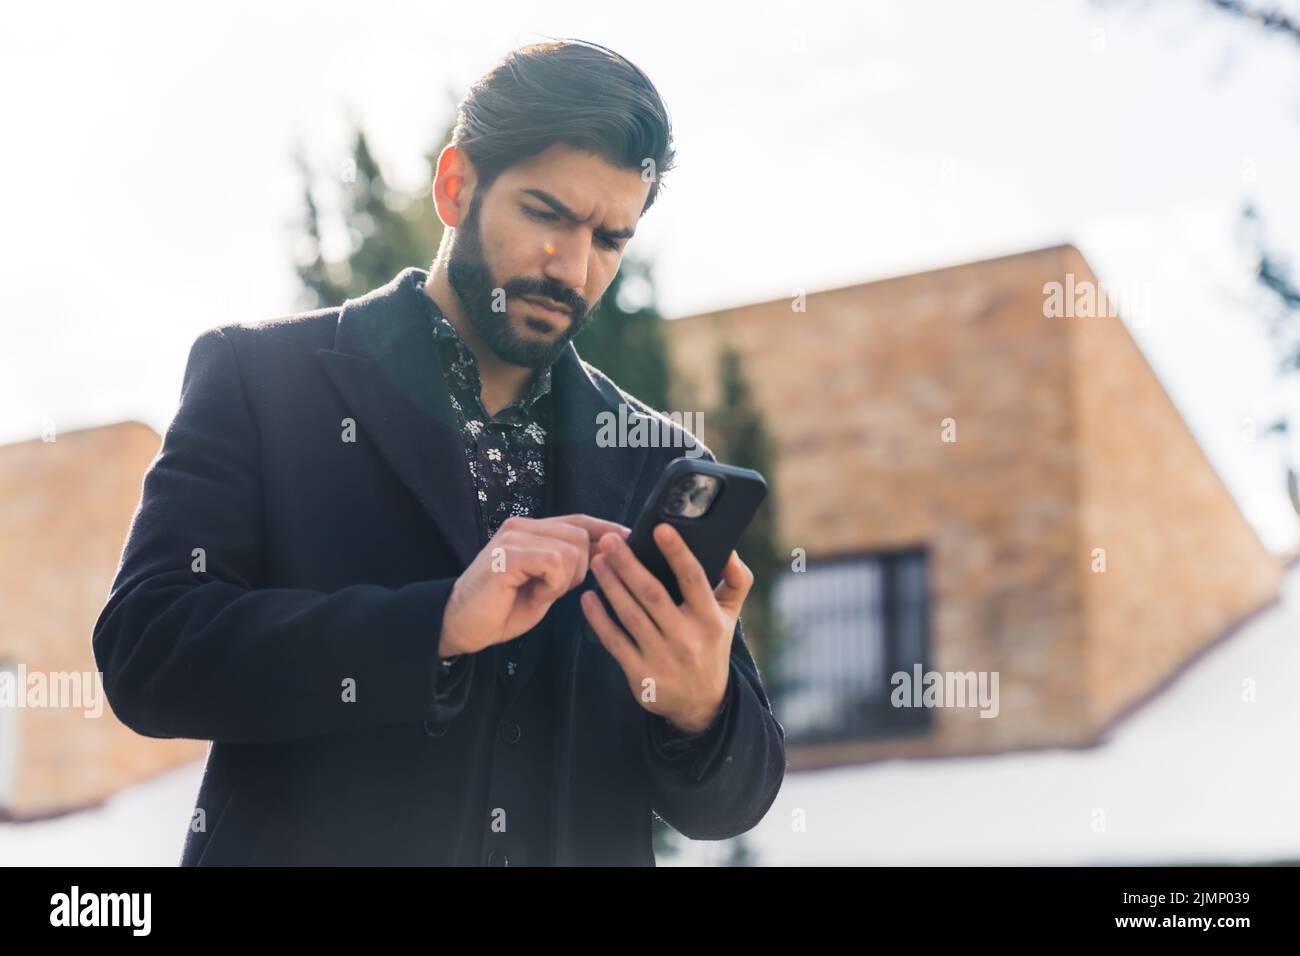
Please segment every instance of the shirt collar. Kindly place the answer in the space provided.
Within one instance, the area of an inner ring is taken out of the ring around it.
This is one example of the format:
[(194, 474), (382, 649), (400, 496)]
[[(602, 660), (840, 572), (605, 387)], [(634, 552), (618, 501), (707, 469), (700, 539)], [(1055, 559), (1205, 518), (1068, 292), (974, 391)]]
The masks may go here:
[[(474, 369), (477, 379), (478, 365), (472, 351), (433, 299), (424, 289), (428, 274), (424, 270), (415, 269), (412, 273), (411, 281), (420, 300), (424, 303), (430, 319), (434, 336), (439, 342), (451, 342), (464, 356)], [(524, 398), (515, 400), (506, 408), (519, 404), (531, 409), (551, 391), (552, 369), (549, 365), (536, 371), (531, 380), (531, 385)], [(446, 357), (447, 349), (443, 345), (442, 354)]]

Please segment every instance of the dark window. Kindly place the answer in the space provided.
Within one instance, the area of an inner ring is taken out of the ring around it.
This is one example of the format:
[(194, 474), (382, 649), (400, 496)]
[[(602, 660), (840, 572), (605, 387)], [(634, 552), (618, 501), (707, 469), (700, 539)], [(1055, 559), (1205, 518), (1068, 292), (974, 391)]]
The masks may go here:
[(902, 735), (928, 731), (931, 717), (928, 708), (891, 706), (892, 674), (902, 671), (911, 675), (915, 664), (928, 671), (929, 607), (926, 550), (911, 550), (809, 561), (804, 572), (787, 571), (777, 583), (773, 600), (786, 629), (778, 651), (773, 684), (773, 706), (792, 744)]

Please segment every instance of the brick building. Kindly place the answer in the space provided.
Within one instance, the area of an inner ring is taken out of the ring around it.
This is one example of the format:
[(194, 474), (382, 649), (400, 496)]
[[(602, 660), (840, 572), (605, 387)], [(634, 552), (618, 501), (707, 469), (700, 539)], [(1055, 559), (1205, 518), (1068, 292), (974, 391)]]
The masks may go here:
[[(1067, 245), (949, 268), (682, 318), (669, 323), (670, 354), (681, 383), (673, 408), (712, 408), (719, 352), (728, 344), (737, 351), (776, 445), (775, 500), (781, 546), (807, 552), (806, 572), (787, 572), (776, 588), (778, 609), (788, 620), (775, 674), (767, 674), (788, 739), (791, 770), (897, 757), (953, 755), (1096, 743), (1112, 723), (1156, 691), (1195, 655), (1276, 598), (1283, 566), (1249, 526), (1113, 308), (1067, 318), (1045, 316), (1045, 286), (1054, 281), (1077, 289), (1097, 281), (1078, 250)], [(914, 673), (998, 673), (998, 714), (985, 719), (975, 707), (892, 707), (893, 673)]]
[[(0, 670), (8, 670), (10, 684), (55, 686), (51, 675), (80, 676), (97, 672), (91, 648), (91, 630), (108, 594), (146, 469), (160, 448), (160, 437), (143, 423), (123, 422), (0, 447)], [(119, 723), (102, 697), (96, 712), (49, 695), (18, 707), (0, 707), (0, 819), (33, 819), (95, 805), (129, 785), (204, 756), (207, 744), (199, 741), (145, 739)], [(87, 704), (92, 693), (86, 681), (80, 701)]]

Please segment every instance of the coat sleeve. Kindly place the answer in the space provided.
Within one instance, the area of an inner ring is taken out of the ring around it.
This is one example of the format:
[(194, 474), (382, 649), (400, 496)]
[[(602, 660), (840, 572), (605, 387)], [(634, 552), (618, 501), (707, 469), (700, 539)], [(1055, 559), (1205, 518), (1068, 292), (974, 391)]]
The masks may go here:
[[(417, 581), (395, 589), (362, 583), (330, 592), (259, 586), (263, 570), (263, 510), (258, 429), (243, 391), (237, 357), (229, 336), (219, 327), (200, 334), (190, 350), (178, 409), (149, 468), (110, 593), (93, 629), (92, 648), (111, 709), (124, 724), (146, 737), (248, 742), (269, 742), (392, 723), (453, 719), (465, 707), (469, 680), (439, 681), (441, 619), (456, 578)], [(461, 675), (474, 661), (456, 662)]]
[[(776, 719), (743, 635), (743, 623), (738, 619), (730, 655), (730, 673), (724, 706), (716, 724), (692, 740), (682, 759), (667, 760), (652, 724), (643, 738), (643, 754), (653, 784), (652, 807), (670, 826), (686, 837), (697, 840), (725, 840), (752, 829), (763, 817), (774, 801), (784, 779), (786, 761), (784, 729)], [(648, 722), (656, 718), (647, 712)]]
[(690, 772), (697, 780), (705, 775), (720, 752), (725, 724), (725, 716), (734, 695), (735, 682), (730, 674), (722, 702), (712, 722), (705, 730), (695, 734), (687, 734), (675, 728), (669, 720), (661, 716), (653, 716), (649, 723), (652, 752), (658, 759), (670, 765), (691, 766)]

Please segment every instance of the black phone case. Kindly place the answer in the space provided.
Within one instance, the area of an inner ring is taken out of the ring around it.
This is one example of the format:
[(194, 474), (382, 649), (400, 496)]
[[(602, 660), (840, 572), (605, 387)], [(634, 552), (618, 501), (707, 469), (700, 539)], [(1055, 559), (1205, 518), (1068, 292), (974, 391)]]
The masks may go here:
[[(670, 462), (664, 469), (642, 508), (627, 540), (632, 552), (665, 587), (676, 604), (683, 600), (675, 575), (653, 538), (653, 529), (662, 522), (672, 525), (680, 534), (705, 571), (711, 587), (716, 588), (721, 581), (723, 568), (768, 492), (766, 481), (758, 471), (719, 464), (700, 458), (681, 457)], [(662, 514), (667, 492), (677, 480), (690, 473), (711, 475), (721, 479), (721, 489), (704, 515), (692, 519)], [(614, 621), (620, 621), (598, 584), (593, 589)], [(588, 640), (598, 641), (587, 627)]]

